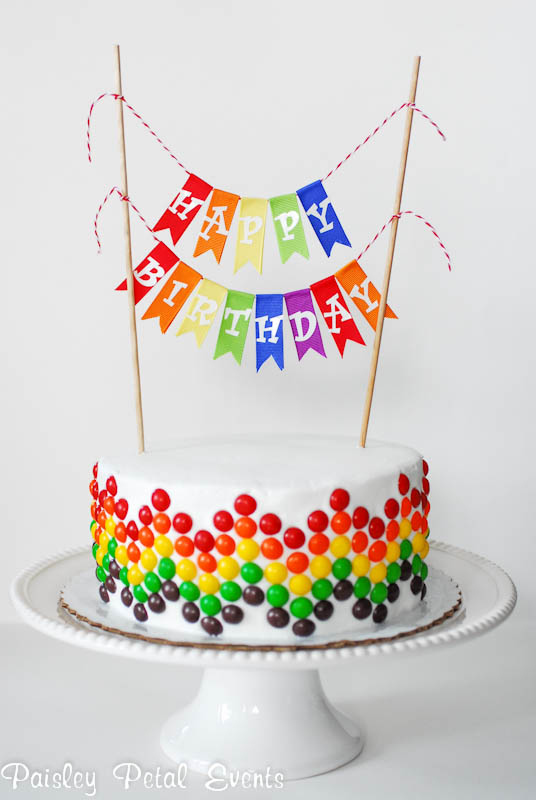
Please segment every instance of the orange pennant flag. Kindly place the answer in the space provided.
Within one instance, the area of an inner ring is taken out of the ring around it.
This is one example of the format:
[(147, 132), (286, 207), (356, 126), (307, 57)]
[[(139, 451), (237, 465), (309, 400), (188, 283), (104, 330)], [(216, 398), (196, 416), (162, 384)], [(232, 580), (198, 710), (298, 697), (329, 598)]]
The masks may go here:
[(225, 191), (214, 189), (205, 218), (202, 224), (201, 230), (194, 253), (194, 258), (210, 250), (214, 253), (217, 262), (220, 263), (224, 247), (228, 237), (231, 225), (240, 197), (234, 194)]
[[(372, 283), (356, 260), (354, 260), (335, 273), (335, 277), (374, 330), (376, 330), (381, 297), (380, 293)], [(387, 304), (386, 308), (385, 317), (396, 318), (398, 317)]]
[(143, 315), (142, 319), (159, 318), (161, 331), (165, 333), (196, 286), (202, 279), (202, 275), (183, 262), (179, 262), (160, 292)]

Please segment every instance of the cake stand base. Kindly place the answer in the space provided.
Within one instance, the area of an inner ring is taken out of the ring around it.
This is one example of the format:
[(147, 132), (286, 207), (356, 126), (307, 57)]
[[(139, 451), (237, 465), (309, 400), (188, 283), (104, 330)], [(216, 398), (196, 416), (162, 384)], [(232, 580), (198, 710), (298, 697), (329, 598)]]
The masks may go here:
[(356, 724), (338, 711), (328, 700), (323, 690), (317, 670), (260, 670), (207, 668), (204, 672), (200, 689), (192, 702), (171, 717), (163, 727), (160, 742), (165, 754), (177, 763), (185, 763), (194, 771), (219, 775), (217, 765), (222, 763), (227, 771), (251, 772), (274, 777), (280, 772), (285, 781), (317, 775), (343, 765), (357, 756), (363, 747), (363, 738)]

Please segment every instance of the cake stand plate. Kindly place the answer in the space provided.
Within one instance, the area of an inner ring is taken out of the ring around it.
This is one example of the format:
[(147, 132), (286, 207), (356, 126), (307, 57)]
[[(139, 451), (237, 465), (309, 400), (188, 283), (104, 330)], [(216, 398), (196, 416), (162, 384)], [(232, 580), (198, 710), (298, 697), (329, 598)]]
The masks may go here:
[(333, 769), (355, 758), (363, 748), (363, 738), (357, 725), (332, 706), (322, 689), (318, 669), (356, 658), (422, 650), (430, 647), (461, 642), (490, 630), (508, 617), (516, 602), (515, 586), (507, 574), (499, 567), (482, 557), (446, 544), (432, 542), (428, 559), (431, 566), (451, 577), (461, 588), (464, 603), (457, 613), (439, 626), (392, 641), (379, 637), (371, 643), (297, 650), (272, 650), (177, 646), (124, 637), (80, 622), (59, 606), (60, 591), (76, 573), (87, 568), (87, 547), (64, 552), (40, 562), (23, 571), (11, 585), (12, 602), (24, 620), (40, 631), (63, 641), (90, 649), (150, 661), (205, 667), (200, 690), (191, 703), (176, 713), (163, 727), (160, 741), (164, 752), (175, 762), (188, 764), (190, 769), (205, 773), (218, 762), (228, 769), (274, 775), (278, 772), (287, 780), (311, 776)]

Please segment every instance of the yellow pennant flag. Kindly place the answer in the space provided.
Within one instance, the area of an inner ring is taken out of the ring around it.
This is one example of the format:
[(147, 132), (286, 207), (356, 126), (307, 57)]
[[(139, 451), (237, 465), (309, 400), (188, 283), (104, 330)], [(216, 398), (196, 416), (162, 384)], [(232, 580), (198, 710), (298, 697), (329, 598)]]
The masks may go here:
[(265, 228), (268, 200), (256, 198), (242, 198), (240, 202), (238, 232), (234, 269), (235, 273), (249, 261), (258, 272), (262, 274), (262, 264)]
[(199, 348), (202, 345), (214, 320), (218, 310), (226, 297), (227, 291), (225, 288), (214, 282), (204, 278), (191, 301), (186, 314), (176, 335), (178, 336), (188, 332), (193, 331)]

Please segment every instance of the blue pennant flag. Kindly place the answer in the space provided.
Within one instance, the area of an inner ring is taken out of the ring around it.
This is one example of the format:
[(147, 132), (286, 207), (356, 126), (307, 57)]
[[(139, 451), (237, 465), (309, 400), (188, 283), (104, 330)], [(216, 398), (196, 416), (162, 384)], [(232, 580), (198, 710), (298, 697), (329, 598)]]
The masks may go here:
[(324, 250), (329, 258), (334, 244), (338, 242), (351, 248), (351, 246), (325, 190), (321, 181), (318, 180), (296, 191), (298, 196), (317, 236)]
[(261, 294), (256, 296), (255, 330), (256, 334), (256, 368), (258, 372), (262, 365), (272, 356), (280, 369), (284, 370), (283, 327), (283, 294)]

